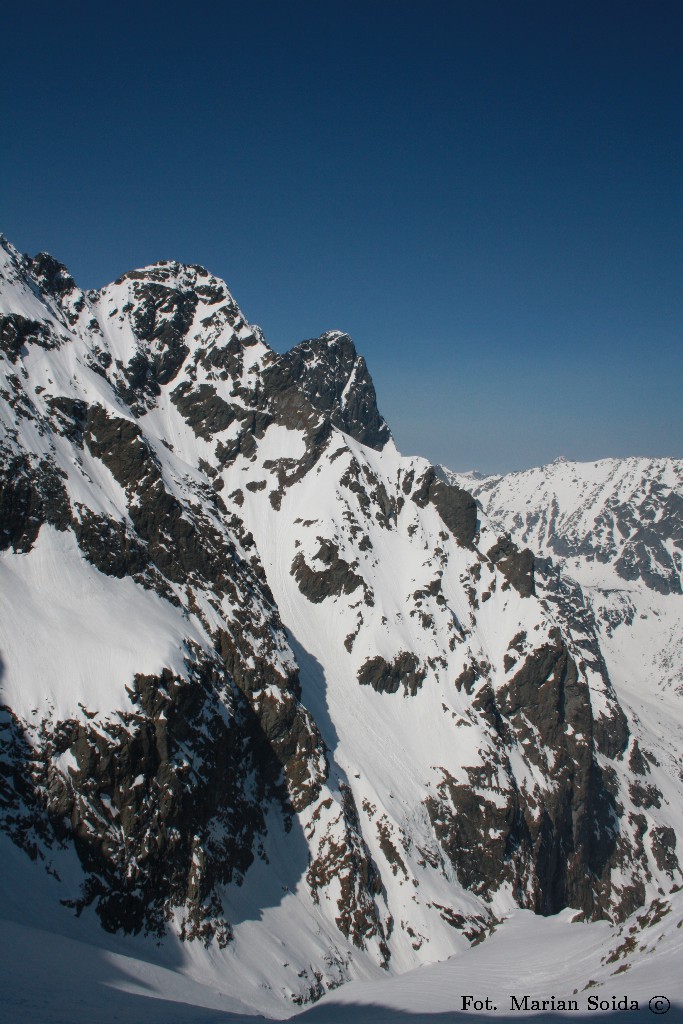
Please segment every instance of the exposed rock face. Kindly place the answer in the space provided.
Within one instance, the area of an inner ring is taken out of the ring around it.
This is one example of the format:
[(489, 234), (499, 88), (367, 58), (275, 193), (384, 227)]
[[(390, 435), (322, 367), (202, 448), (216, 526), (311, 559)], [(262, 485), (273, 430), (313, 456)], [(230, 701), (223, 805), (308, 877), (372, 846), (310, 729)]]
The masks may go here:
[(172, 393), (172, 399), (182, 415), (198, 436), (209, 440), (216, 434), (228, 428), (236, 419), (235, 413), (229, 404), (219, 397), (214, 386), (206, 384), (201, 385), (196, 390), (192, 389), (189, 382), (183, 382)]
[[(87, 874), (79, 907), (93, 900), (106, 929), (163, 934), (174, 907), (185, 907), (181, 929), (185, 937), (228, 942), (231, 933), (216, 895), (216, 886), (243, 874), (252, 862), (255, 836), (265, 830), (258, 794), (245, 793), (244, 766), (264, 765), (257, 778), (266, 787), (278, 773), (267, 764), (248, 727), (250, 713), (235, 700), (234, 689), (219, 666), (204, 662), (185, 681), (164, 673), (161, 677), (137, 676), (132, 700), (136, 710), (116, 727), (102, 732), (90, 724), (65, 721), (51, 738), (56, 755), (69, 754), (73, 766), (63, 774), (46, 765), (47, 808), (62, 836), (72, 836)], [(233, 713), (228, 724), (218, 710), (222, 705)]]
[(258, 770), (275, 786), (282, 771), (287, 785), (287, 797), (297, 812), (309, 806), (320, 795), (321, 787), (329, 775), (324, 743), (312, 716), (300, 703), (300, 687), (296, 673), (291, 673), (285, 678), (274, 672), (267, 658), (255, 658), (253, 652), (240, 649), (228, 632), (219, 631), (219, 650), (225, 666), (237, 686), (245, 696), (260, 733), (256, 737)]
[(321, 539), (321, 546), (314, 558), (326, 568), (317, 571), (309, 567), (302, 554), (297, 555), (292, 564), (292, 574), (304, 596), (314, 603), (319, 603), (328, 597), (344, 593), (348, 594), (365, 585), (363, 579), (354, 572), (354, 566), (339, 556), (339, 549), (335, 544)]
[(15, 364), (23, 349), (29, 345), (38, 345), (44, 347), (50, 347), (51, 339), (51, 333), (46, 325), (17, 314), (11, 314), (0, 317), (0, 346), (11, 362)]
[(534, 592), (534, 555), (528, 548), (520, 552), (512, 542), (509, 534), (500, 539), (487, 553), (487, 557), (496, 565), (508, 580), (523, 597), (531, 596)]
[[(438, 789), (439, 798), (429, 797), (425, 803), (445, 852), (466, 885), (481, 893), (493, 893), (504, 876), (524, 904), (540, 914), (554, 914), (567, 905), (580, 907), (588, 917), (603, 916), (618, 834), (613, 825), (618, 818), (615, 796), (598, 763), (593, 737), (594, 725), (586, 685), (560, 638), (529, 656), (507, 684), (495, 693), (489, 686), (481, 688), (473, 705), (489, 725), (490, 745), (483, 767), (467, 769), (468, 783), (459, 783), (446, 771)], [(553, 777), (553, 790), (543, 794), (535, 785), (519, 784), (509, 761), (513, 752), (521, 746), (542, 777)], [(624, 723), (618, 743), (622, 753), (629, 739)]]
[[(362, 356), (358, 356), (353, 343), (347, 335), (336, 332), (329, 332), (320, 338), (304, 341), (289, 352), (277, 358), (264, 374), (264, 390), (279, 399), (281, 414), (292, 417), (289, 410), (293, 391), (304, 397), (315, 409), (327, 415), (331, 423), (365, 445), (381, 450), (390, 438), (389, 428), (377, 409), (375, 389)], [(289, 406), (285, 401), (285, 396), (290, 398)]]
[(367, 660), (361, 667), (358, 673), (358, 680), (361, 685), (371, 685), (374, 690), (381, 693), (396, 693), (402, 685), (406, 694), (410, 694), (414, 696), (422, 684), (427, 674), (426, 670), (422, 668), (414, 654), (403, 651), (391, 663), (387, 663), (382, 657), (375, 657)]
[(333, 882), (339, 885), (336, 922), (340, 931), (360, 949), (364, 949), (368, 940), (379, 936), (379, 947), (383, 957), (382, 966), (386, 966), (391, 953), (385, 941), (389, 930), (384, 924), (373, 897), (382, 893), (381, 877), (362, 838), (360, 823), (352, 792), (348, 786), (342, 786), (341, 808), (331, 826), (342, 826), (343, 841), (339, 843), (329, 826), (320, 843), (318, 856), (311, 862), (307, 874), (307, 881), (311, 888), (315, 901), (319, 903), (319, 890)]
[(454, 485), (451, 485), (438, 478), (435, 469), (430, 467), (417, 483), (418, 487), (411, 497), (418, 506), (423, 507), (429, 502), (435, 506), (442, 520), (456, 539), (463, 545), (472, 545), (477, 531), (477, 509), (476, 502), (470, 493)]
[[(277, 355), (245, 320), (225, 285), (202, 268), (167, 262), (127, 274), (106, 289), (85, 294), (52, 256), (21, 257), (3, 240), (0, 246), (0, 685), (3, 689), (0, 828), (56, 879), (61, 853), (75, 850), (81, 876), (58, 896), (81, 915), (94, 911), (109, 931), (177, 935), (215, 947), (251, 941), (245, 924), (269, 916), (262, 932), (286, 996), (299, 1005), (363, 970), (417, 964), (482, 938), (497, 915), (518, 904), (546, 915), (571, 905), (589, 917), (618, 916), (681, 879), (665, 769), (618, 703), (604, 651), (612, 620), (550, 556), (534, 557), (514, 529), (491, 523), (469, 491), (420, 459), (400, 457), (381, 416), (365, 362), (345, 335), (333, 332)], [(679, 509), (674, 496), (649, 490), (658, 510), (641, 518), (671, 560), (653, 562), (654, 540), (632, 527), (629, 544), (608, 553), (621, 580), (631, 573), (674, 594)]]
[(0, 458), (2, 462), (2, 476), (0, 480), (0, 549), (10, 548), (15, 551), (29, 551), (36, 539), (41, 526), (46, 522), (60, 529), (65, 529), (70, 520), (69, 503), (59, 471), (53, 463), (14, 451), (10, 448), (0, 444)]

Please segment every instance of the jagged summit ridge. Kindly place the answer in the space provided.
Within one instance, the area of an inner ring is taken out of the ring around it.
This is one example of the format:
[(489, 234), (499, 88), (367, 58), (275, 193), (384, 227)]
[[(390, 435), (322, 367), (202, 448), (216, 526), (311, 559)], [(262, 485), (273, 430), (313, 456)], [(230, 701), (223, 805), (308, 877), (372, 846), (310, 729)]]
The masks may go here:
[[(122, 275), (114, 284), (86, 293), (81, 292), (65, 267), (45, 252), (34, 258), (22, 257), (4, 239), (5, 267), (3, 275), (9, 282), (22, 280), (27, 291), (37, 289), (50, 302), (55, 322), (49, 325), (53, 334), (86, 332), (105, 342), (93, 345), (90, 366), (109, 380), (136, 417), (154, 408), (161, 388), (184, 376), (196, 383), (203, 370), (207, 382), (239, 369), (247, 376), (230, 392), (239, 408), (268, 410), (270, 396), (296, 387), (313, 408), (325, 414), (329, 421), (364, 443), (380, 448), (390, 439), (390, 430), (377, 409), (375, 389), (363, 358), (357, 354), (351, 338), (336, 330), (302, 343), (280, 356), (267, 347), (259, 327), (248, 324), (225, 283), (201, 267), (166, 260)], [(248, 378), (268, 367), (261, 391), (250, 386)], [(25, 326), (18, 344), (35, 340)]]
[(107, 288), (83, 294), (61, 266), (42, 256), (33, 261), (4, 245), (0, 282), (0, 642), (8, 798), (1, 820), (3, 831), (41, 867), (56, 871), (55, 898), (111, 930), (169, 935), (209, 945), (223, 970), (269, 977), (284, 999), (309, 1000), (347, 979), (446, 957), (484, 935), (515, 905), (547, 915), (570, 905), (589, 917), (622, 916), (680, 877), (671, 812), (678, 791), (614, 692), (609, 670), (543, 591), (531, 550), (505, 536), (475, 504), (471, 482), (455, 485), (422, 459), (401, 457), (379, 412), (368, 369), (347, 335), (333, 331), (279, 356), (244, 318), (225, 285), (198, 268), (164, 263), (125, 275)]

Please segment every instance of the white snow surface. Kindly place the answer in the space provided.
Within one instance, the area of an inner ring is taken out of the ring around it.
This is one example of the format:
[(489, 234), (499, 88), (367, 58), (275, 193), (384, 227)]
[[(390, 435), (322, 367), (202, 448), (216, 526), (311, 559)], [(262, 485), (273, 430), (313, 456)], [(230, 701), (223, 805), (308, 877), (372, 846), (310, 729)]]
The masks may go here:
[[(118, 579), (103, 575), (82, 557), (73, 535), (44, 524), (33, 549), (27, 553), (5, 553), (0, 562), (0, 621), (2, 625), (3, 699), (22, 719), (30, 721), (33, 715), (54, 716), (61, 720), (80, 716), (82, 707), (103, 717), (131, 707), (126, 688), (132, 684), (135, 673), (159, 673), (165, 666), (184, 676), (188, 638), (200, 644), (206, 642), (178, 608), (136, 585), (130, 578)], [(73, 657), (76, 642), (79, 657)]]

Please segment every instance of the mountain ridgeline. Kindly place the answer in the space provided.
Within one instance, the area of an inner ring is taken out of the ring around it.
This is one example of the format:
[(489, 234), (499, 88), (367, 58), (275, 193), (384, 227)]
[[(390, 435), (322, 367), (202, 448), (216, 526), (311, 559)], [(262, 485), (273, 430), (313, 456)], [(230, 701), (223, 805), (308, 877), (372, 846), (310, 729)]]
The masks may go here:
[[(201, 267), (164, 262), (129, 273), (102, 290), (84, 292), (52, 256), (22, 257), (4, 238), (0, 243), (0, 541), (1, 830), (49, 880), (55, 903), (114, 932), (178, 937), (225, 959), (224, 970), (259, 969), (285, 1000), (306, 1003), (346, 980), (444, 958), (484, 938), (515, 905), (548, 915), (570, 906), (587, 919), (620, 918), (681, 882), (674, 817), (682, 783), (619, 687), (620, 666), (609, 637), (638, 623), (640, 584), (670, 608), (680, 598), (681, 488), (667, 470), (640, 511), (617, 518), (612, 547), (589, 551), (591, 531), (570, 540), (552, 525), (562, 520), (561, 498), (543, 500), (534, 520), (484, 501), (495, 489), (398, 454), (366, 365), (347, 335), (332, 331), (278, 355), (246, 320), (224, 284)], [(594, 602), (566, 560), (590, 555), (631, 588)], [(676, 637), (669, 661), (672, 693), (681, 674)], [(630, 545), (618, 542), (627, 529), (641, 529)], [(647, 513), (656, 497), (666, 512)]]

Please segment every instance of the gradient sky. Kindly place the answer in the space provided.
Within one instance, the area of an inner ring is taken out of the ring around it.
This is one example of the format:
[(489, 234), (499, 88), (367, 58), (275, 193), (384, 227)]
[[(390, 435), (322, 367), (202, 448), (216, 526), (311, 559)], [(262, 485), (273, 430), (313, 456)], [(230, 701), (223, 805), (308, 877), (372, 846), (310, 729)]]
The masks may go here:
[(438, 0), (301, 0), (225, 3), (11, 4), (2, 10), (0, 228), (22, 252), (50, 251), (67, 265), (83, 288), (101, 286), (129, 269), (164, 258), (201, 263), (226, 280), (245, 314), (279, 351), (330, 328), (348, 331), (365, 356), (399, 448), (460, 469), (509, 470), (550, 461), (558, 455), (581, 459), (634, 454), (683, 456), (683, 7), (681, 0)]

